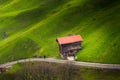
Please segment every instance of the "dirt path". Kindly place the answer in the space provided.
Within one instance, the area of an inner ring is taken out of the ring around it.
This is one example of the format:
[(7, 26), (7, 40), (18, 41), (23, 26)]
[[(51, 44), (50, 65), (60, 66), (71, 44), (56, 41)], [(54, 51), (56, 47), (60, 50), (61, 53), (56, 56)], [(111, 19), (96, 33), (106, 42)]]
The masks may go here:
[(63, 60), (52, 58), (45, 58), (47, 59), (41, 58), (32, 58), (28, 59), (24, 59), (11, 62), (5, 63), (6, 64), (1, 64), (0, 67), (4, 67), (8, 68), (14, 66), (12, 65), (19, 63), (27, 62), (31, 61), (29, 62), (36, 61), (42, 61), (47, 62), (60, 63), (69, 63), (75, 65), (82, 66), (95, 67), (100, 68), (113, 69), (120, 69), (120, 64), (105, 64), (97, 63), (83, 62), (75, 61)]

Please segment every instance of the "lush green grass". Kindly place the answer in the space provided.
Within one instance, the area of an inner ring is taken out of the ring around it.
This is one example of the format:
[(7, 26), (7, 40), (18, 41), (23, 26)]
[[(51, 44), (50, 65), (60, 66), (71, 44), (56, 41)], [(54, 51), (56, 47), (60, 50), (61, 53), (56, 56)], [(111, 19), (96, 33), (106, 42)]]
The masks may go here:
[[(0, 63), (15, 60), (22, 58), (28, 58), (34, 56), (32, 55), (37, 55), (41, 56), (45, 55), (48, 57), (54, 56), (55, 57), (60, 57), (59, 55), (58, 46), (56, 42), (56, 38), (58, 37), (65, 36), (69, 34), (80, 34), (82, 35), (84, 40), (83, 45), (83, 50), (81, 51), (77, 54), (78, 60), (83, 61), (97, 62), (106, 63), (120, 63), (120, 53), (119, 55), (120, 49), (119, 51), (120, 45), (120, 36), (119, 38), (120, 32), (119, 33), (120, 27), (120, 22), (119, 24), (120, 18), (120, 4), (119, 6), (120, 1), (119, 0), (113, 1), (115, 0), (105, 0), (107, 1), (101, 0), (30, 0), (32, 1), (24, 0), (5, 0), (1, 2), (0, 3), (0, 55)], [(5, 31), (8, 36), (8, 38), (3, 38)]]

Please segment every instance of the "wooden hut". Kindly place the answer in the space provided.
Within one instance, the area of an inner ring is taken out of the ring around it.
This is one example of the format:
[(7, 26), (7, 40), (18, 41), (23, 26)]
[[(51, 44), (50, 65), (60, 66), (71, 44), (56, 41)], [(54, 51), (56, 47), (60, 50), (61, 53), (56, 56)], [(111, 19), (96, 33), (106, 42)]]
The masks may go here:
[(83, 49), (82, 48), (81, 44), (83, 40), (81, 36), (79, 35), (71, 35), (73, 36), (69, 36), (58, 38), (56, 40), (58, 43), (61, 57), (65, 59), (70, 59), (68, 58), (72, 57), (74, 61), (75, 58), (75, 52), (76, 54), (79, 50)]

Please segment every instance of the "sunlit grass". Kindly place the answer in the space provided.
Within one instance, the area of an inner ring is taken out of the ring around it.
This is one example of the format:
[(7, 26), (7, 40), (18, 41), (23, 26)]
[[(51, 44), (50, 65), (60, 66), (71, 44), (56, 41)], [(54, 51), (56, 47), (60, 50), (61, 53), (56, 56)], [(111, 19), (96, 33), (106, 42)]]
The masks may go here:
[[(44, 56), (50, 57), (54, 56), (55, 57), (60, 58), (58, 46), (56, 42), (56, 38), (64, 36), (66, 36), (69, 34), (79, 34), (83, 36), (84, 41), (82, 45), (83, 46), (83, 50), (78, 53), (77, 56), (79, 61), (89, 61), (93, 62), (112, 63), (119, 63), (120, 57), (118, 47), (119, 49), (119, 28), (120, 24), (119, 23), (120, 19), (119, 12), (120, 14), (119, 8), (120, 10), (119, 1), (113, 2), (108, 4), (101, 1), (99, 2), (92, 0), (86, 0), (88, 1), (80, 0), (44, 0), (38, 1), (40, 0), (32, 0), (29, 2), (26, 0), (16, 0), (12, 2), (2, 6), (4, 7), (0, 9), (0, 63), (1, 63), (22, 58), (26, 58), (33, 57), (33, 55)], [(26, 40), (29, 39), (33, 42), (30, 43), (28, 42), (29, 47), (28, 50), (24, 50), (22, 45), (16, 45), (19, 44), (25, 44), (27, 43), (23, 40)], [(4, 32), (7, 32), (9, 36), (6, 39), (2, 38)], [(10, 58), (10, 59), (6, 58), (6, 57), (11, 55), (12, 53), (13, 55), (14, 59)], [(39, 47), (37, 46), (41, 47), (38, 49), (34, 49), (34, 47)], [(32, 45), (36, 45), (32, 48), (31, 47)], [(16, 53), (13, 54), (14, 49)], [(106, 59), (106, 56), (110, 56), (108, 57)]]

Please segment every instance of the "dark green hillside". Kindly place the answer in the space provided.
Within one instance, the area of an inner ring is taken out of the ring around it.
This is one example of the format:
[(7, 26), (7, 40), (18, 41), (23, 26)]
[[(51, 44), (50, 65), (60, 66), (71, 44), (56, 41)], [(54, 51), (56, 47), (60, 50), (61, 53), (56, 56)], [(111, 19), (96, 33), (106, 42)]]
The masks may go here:
[(6, 72), (0, 75), (0, 80), (120, 80), (120, 70), (116, 70), (112, 69), (113, 70), (107, 69), (102, 69), (86, 67), (80, 67), (69, 64), (56, 64), (52, 63), (38, 62), (34, 62), (30, 63), (31, 62), (27, 63), (17, 64), (15, 65)]
[(119, 51), (120, 45), (120, 31), (120, 22), (120, 1), (118, 0), (65, 0), (30, 0), (32, 1), (26, 0), (2, 0), (4, 1), (0, 1), (0, 63), (23, 58), (28, 58), (37, 55), (41, 56), (45, 55), (48, 57), (54, 56), (55, 57), (60, 57), (59, 55), (58, 46), (56, 42), (56, 38), (59, 37), (65, 36), (69, 34), (80, 34), (82, 35), (84, 40), (83, 45), (83, 50), (81, 51), (77, 54), (78, 60), (83, 61), (97, 62), (106, 63), (120, 63), (120, 53), (119, 55), (120, 49)]

